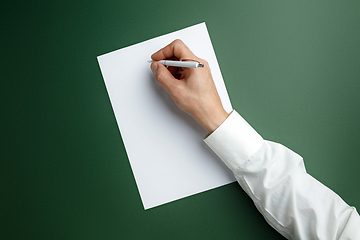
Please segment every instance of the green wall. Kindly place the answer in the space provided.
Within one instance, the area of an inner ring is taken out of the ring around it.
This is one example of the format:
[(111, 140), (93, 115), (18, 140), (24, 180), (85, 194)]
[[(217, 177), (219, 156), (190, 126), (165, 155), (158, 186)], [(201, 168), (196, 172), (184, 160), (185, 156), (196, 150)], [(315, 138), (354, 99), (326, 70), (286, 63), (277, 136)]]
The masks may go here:
[(0, 9), (1, 28), (0, 135), (0, 239), (248, 239), (282, 239), (280, 235), (269, 226), (237, 183), (231, 184), (145, 211), (142, 205), (97, 61), (96, 56), (202, 22), (206, 23), (233, 106), (266, 139), (282, 143), (303, 156), (308, 172), (337, 193), (350, 205), (360, 208), (359, 174), (360, 112), (359, 94), (360, 90), (360, 1), (354, 1), (107, 1), (41, 1), (10, 1), (2, 3)]

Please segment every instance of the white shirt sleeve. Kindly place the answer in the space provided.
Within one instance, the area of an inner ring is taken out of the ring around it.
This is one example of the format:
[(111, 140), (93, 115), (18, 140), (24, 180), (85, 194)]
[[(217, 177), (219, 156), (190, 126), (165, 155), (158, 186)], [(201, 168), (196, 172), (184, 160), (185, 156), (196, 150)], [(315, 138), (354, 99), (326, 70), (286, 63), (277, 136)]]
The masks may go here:
[(360, 239), (360, 218), (355, 208), (349, 206), (336, 194), (307, 173), (301, 156), (280, 144), (264, 140), (237, 112), (233, 111), (223, 124), (204, 140), (207, 144), (231, 170), (241, 186), (251, 198), (268, 223), (280, 233), (288, 239)]

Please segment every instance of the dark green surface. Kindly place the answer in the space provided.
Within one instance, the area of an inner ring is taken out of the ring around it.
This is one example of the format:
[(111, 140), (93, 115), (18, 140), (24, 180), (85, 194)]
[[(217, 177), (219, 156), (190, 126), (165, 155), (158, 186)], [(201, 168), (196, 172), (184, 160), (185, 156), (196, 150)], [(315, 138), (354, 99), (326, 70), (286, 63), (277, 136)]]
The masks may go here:
[(266, 239), (282, 239), (280, 235), (268, 226), (251, 201), (236, 183), (225, 186), (145, 211), (142, 205), (96, 58), (102, 54), (205, 21), (207, 26), (233, 106), (267, 139), (282, 143), (302, 155), (309, 173), (339, 194), (347, 203), (360, 208), (359, 174), (360, 112), (360, 1), (354, 1), (254, 1), (166, 1), (58, 1), (10, 1), (2, 3), (0, 8), (1, 30), (1, 65), (0, 97), (1, 101), (0, 196), (0, 239)]

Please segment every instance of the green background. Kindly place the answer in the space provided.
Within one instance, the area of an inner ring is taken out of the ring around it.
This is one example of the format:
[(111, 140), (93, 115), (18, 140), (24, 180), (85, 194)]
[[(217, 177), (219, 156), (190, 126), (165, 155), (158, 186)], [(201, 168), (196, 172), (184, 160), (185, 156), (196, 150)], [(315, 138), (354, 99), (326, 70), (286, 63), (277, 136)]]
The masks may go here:
[(233, 107), (266, 139), (282, 143), (303, 156), (308, 172), (337, 193), (350, 205), (360, 208), (359, 174), (360, 112), (359, 96), (360, 88), (360, 1), (354, 1), (160, 1), (2, 1), (0, 9), (1, 28), (0, 135), (0, 239), (265, 239), (282, 239), (281, 235), (271, 228), (257, 211), (250, 199), (236, 183), (231, 184), (151, 209), (144, 211), (97, 61), (97, 56), (202, 22), (206, 23)]

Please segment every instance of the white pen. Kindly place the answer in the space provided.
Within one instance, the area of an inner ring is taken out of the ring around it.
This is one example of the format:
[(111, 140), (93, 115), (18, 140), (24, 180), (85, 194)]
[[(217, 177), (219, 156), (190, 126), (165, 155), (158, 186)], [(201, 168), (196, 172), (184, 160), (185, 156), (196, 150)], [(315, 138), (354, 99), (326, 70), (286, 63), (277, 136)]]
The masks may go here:
[(164, 65), (177, 67), (190, 68), (195, 68), (204, 67), (204, 65), (197, 61), (189, 59), (184, 59), (180, 61), (166, 60), (154, 61), (152, 60), (148, 61), (149, 63), (156, 62), (162, 63)]

